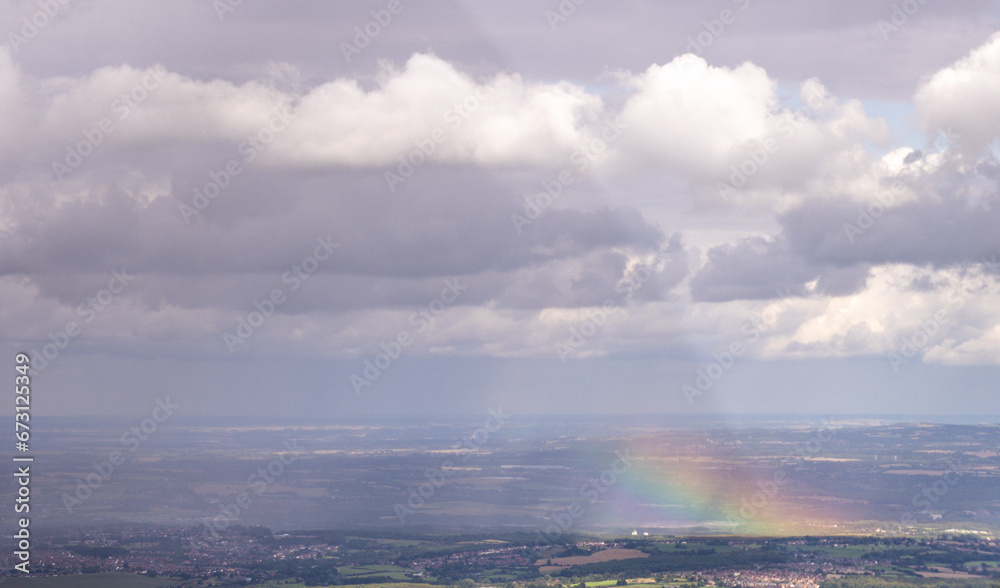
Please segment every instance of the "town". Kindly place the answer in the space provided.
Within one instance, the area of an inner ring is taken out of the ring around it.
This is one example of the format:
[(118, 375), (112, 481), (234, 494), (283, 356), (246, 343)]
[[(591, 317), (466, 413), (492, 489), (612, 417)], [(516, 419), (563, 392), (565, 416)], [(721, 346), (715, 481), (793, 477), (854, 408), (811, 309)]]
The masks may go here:
[(273, 586), (277, 583), (310, 586), (404, 584), (525, 587), (641, 585), (645, 588), (694, 588), (708, 586), (732, 588), (827, 588), (836, 580), (841, 588), (876, 579), (886, 586), (909, 583), (922, 587), (929, 581), (964, 587), (988, 586), (1000, 580), (1000, 544), (994, 536), (971, 533), (943, 533), (933, 538), (844, 536), (792, 537), (625, 535), (618, 537), (578, 535), (542, 549), (533, 546), (531, 534), (516, 531), (466, 532), (305, 531), (273, 532), (268, 528), (234, 526), (207, 539), (202, 529), (130, 525), (111, 528), (62, 531), (34, 548), (34, 575), (108, 574), (157, 578), (171, 586)]

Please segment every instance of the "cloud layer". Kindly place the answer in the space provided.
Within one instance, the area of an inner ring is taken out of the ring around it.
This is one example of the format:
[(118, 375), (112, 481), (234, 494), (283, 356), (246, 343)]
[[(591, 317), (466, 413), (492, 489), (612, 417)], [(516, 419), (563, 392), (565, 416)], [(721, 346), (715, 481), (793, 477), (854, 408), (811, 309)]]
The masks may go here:
[[(765, 49), (767, 3), (719, 3), (735, 15), (730, 27), (690, 54), (611, 54), (601, 72), (589, 72), (574, 60), (560, 77), (548, 61), (521, 68), (517, 49), (502, 59), (462, 35), (440, 48), (402, 49), (433, 26), (410, 5), (353, 59), (322, 67), (313, 48), (263, 59), (249, 36), (268, 16), (249, 6), (190, 26), (244, 39), (253, 57), (246, 63), (224, 50), (197, 68), (166, 40), (129, 41), (134, 60), (93, 56), (56, 67), (46, 49), (54, 35), (88, 35), (87, 23), (109, 8), (99, 1), (55, 20), (27, 43), (0, 49), (0, 301), (0, 323), (12, 348), (123, 358), (226, 362), (239, 358), (300, 357), (362, 365), (405, 332), (407, 358), (546, 359), (657, 357), (694, 364), (755, 331), (746, 357), (761, 361), (862, 359), (904, 357), (907, 364), (998, 365), (1000, 329), (996, 256), (999, 251), (1000, 34), (988, 35), (942, 62), (926, 59), (905, 96), (892, 84), (865, 93), (817, 56), (815, 72), (792, 58), (779, 64)], [(579, 37), (602, 16), (581, 7), (579, 14), (549, 33), (587, 52)], [(923, 17), (894, 33), (900, 44), (930, 23), (972, 22), (927, 6)], [(137, 30), (152, 26), (146, 19), (188, 19), (194, 5), (129, 13)], [(835, 25), (867, 36), (861, 45), (882, 42), (876, 22), (851, 19)], [(487, 17), (468, 7), (450, 4), (437, 9), (467, 23)], [(712, 29), (718, 10), (692, 21), (690, 39)], [(743, 35), (755, 38), (751, 58), (733, 58)], [(886, 95), (913, 117), (884, 117)], [(13, 32), (33, 8), (0, 19)], [(809, 29), (790, 14), (785, 36)], [(304, 44), (318, 42), (317, 32), (304, 28)], [(278, 21), (268, 25), (277, 36), (290, 35)], [(456, 48), (477, 45), (478, 61)]]

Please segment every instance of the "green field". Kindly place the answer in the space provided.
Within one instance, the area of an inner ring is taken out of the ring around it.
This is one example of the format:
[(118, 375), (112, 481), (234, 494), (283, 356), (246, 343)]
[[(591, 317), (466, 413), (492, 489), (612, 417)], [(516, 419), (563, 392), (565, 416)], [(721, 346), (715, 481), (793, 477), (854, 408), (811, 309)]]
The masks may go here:
[(346, 566), (338, 567), (338, 572), (346, 578), (354, 577), (371, 576), (375, 575), (380, 576), (385, 576), (397, 580), (405, 580), (408, 578), (405, 573), (405, 568), (393, 565), (367, 565), (363, 566)]
[[(332, 585), (326, 586), (313, 586), (309, 588), (427, 588), (428, 584), (416, 583), (400, 582), (398, 583), (355, 584)], [(304, 583), (272, 583), (256, 584), (246, 588), (307, 588)], [(449, 588), (442, 585), (440, 588)]]
[(858, 558), (872, 549), (869, 545), (841, 545), (836, 547), (832, 545), (795, 545), (788, 547), (797, 551), (815, 553), (832, 557)]
[[(630, 583), (627, 585), (642, 588), (676, 588), (688, 585), (692, 585), (695, 583), (681, 579), (667, 582), (648, 583), (638, 584), (640, 583)], [(585, 582), (587, 588), (601, 588), (611, 586), (615, 586), (618, 580), (604, 580), (602, 581), (589, 581)]]
[(384, 544), (399, 547), (417, 547), (430, 543), (430, 542), (419, 540), (386, 539), (377, 539), (378, 542)]
[(2, 584), (4, 588), (164, 588), (176, 587), (179, 582), (164, 578), (151, 578), (141, 575), (118, 573), (102, 573), (100, 574), (84, 574), (68, 576), (48, 577), (12, 577)]
[[(639, 588), (676, 588), (687, 583), (685, 582), (681, 582), (677, 583), (671, 582), (666, 583), (658, 582), (656, 583), (629, 583), (628, 586)], [(586, 586), (589, 588), (594, 587), (600, 587), (615, 586), (618, 582), (615, 580), (607, 580), (609, 581), (593, 582), (586, 582)]]
[(695, 541), (688, 541), (682, 545), (678, 545), (674, 542), (666, 542), (662, 543), (652, 542), (646, 543), (640, 548), (651, 553), (657, 551), (667, 553), (676, 553), (681, 554), (700, 549), (713, 549), (718, 553), (725, 553), (742, 550), (742, 547), (738, 548), (725, 544), (708, 544)]

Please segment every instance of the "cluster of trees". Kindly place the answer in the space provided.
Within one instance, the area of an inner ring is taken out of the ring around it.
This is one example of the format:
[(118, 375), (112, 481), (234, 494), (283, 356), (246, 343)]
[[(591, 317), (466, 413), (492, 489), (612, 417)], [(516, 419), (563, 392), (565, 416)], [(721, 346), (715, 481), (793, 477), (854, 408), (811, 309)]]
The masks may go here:
[(863, 559), (889, 562), (893, 565), (918, 569), (927, 569), (927, 565), (938, 564), (957, 570), (966, 570), (965, 563), (982, 560), (985, 555), (972, 551), (961, 551), (953, 549), (933, 550), (929, 547), (902, 547), (868, 552), (862, 555)]
[[(945, 580), (933, 578), (912, 578), (908, 577), (888, 578), (881, 576), (844, 576), (840, 578), (828, 579), (821, 584), (821, 588), (989, 588), (988, 582), (984, 580), (949, 579)], [(1000, 584), (996, 584), (994, 588), (1000, 588)]]
[(644, 576), (667, 572), (750, 567), (789, 562), (791, 558), (784, 550), (766, 551), (759, 550), (719, 553), (712, 549), (688, 549), (682, 552), (654, 553), (648, 557), (604, 562), (581, 565), (561, 571), (559, 575), (564, 576), (590, 574), (624, 574), (631, 577)]

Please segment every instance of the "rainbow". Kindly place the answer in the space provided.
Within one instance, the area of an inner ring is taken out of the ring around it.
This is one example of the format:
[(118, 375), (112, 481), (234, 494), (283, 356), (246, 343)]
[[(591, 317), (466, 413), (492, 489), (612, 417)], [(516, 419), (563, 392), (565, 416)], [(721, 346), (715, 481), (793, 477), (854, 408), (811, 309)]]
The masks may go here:
[(791, 535), (817, 533), (817, 526), (830, 528), (843, 519), (827, 506), (791, 491), (795, 485), (795, 464), (750, 468), (745, 461), (705, 455), (691, 455), (687, 447), (681, 453), (677, 442), (658, 435), (628, 441), (627, 452), (631, 457), (629, 469), (616, 478), (599, 499), (587, 507), (589, 523), (599, 527), (650, 529), (658, 532), (692, 530), (755, 535)]

